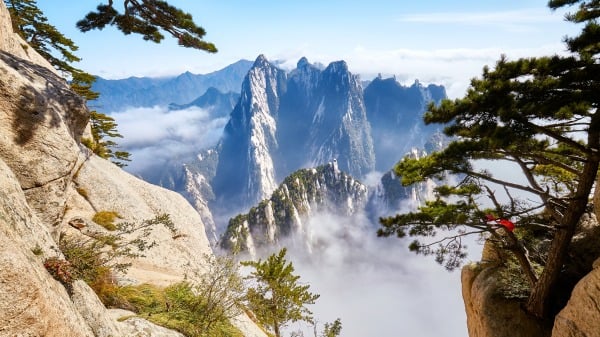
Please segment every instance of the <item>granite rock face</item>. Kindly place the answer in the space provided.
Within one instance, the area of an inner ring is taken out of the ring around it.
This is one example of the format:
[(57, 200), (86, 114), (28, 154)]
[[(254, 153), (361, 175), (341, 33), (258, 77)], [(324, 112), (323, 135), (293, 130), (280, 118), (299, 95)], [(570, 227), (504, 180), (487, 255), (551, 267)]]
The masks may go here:
[(469, 337), (550, 337), (550, 332), (525, 312), (518, 301), (504, 298), (499, 294), (499, 270), (500, 266), (498, 252), (489, 244), (485, 244), (481, 260), (485, 262), (464, 266), (461, 273), (462, 291), (466, 311)]
[(53, 249), (56, 245), (46, 227), (29, 207), (16, 177), (5, 163), (0, 158), (0, 189), (2, 193), (0, 200), (0, 271), (0, 337), (25, 336), (95, 336), (73, 303), (64, 287), (50, 276), (43, 266), (43, 256), (55, 256), (56, 252)]
[[(201, 217), (183, 197), (176, 193), (147, 183), (123, 171), (113, 164), (90, 153), (80, 142), (89, 118), (89, 113), (83, 100), (70, 90), (66, 81), (61, 77), (13, 32), (5, 3), (0, 3), (0, 283), (0, 337), (28, 336), (60, 337), (137, 336), (141, 335), (115, 320), (85, 283), (76, 280), (68, 290), (51, 276), (43, 265), (47, 258), (64, 258), (57, 245), (62, 235), (82, 237), (104, 229), (91, 219), (99, 211), (117, 211), (120, 221), (138, 223), (166, 213), (170, 216), (176, 233), (159, 226), (153, 228), (147, 239), (157, 243), (156, 247), (145, 252), (145, 257), (131, 261), (134, 265), (119, 280), (131, 284), (146, 282), (158, 285), (167, 285), (190, 277), (203, 270), (203, 254), (212, 254)], [(180, 336), (176, 332), (156, 336)], [(157, 327), (152, 331), (167, 330)]]

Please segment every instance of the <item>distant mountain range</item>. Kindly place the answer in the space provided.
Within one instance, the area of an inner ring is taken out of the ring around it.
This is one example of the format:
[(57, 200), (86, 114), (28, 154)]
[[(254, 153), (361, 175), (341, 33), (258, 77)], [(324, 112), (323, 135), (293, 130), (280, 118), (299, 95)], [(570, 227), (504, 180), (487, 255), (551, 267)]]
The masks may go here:
[[(314, 167), (322, 176), (325, 169), (322, 165), (335, 162), (336, 169), (349, 179), (361, 179), (373, 171), (388, 172), (375, 190), (370, 191), (369, 198), (361, 198), (361, 211), (370, 211), (374, 214), (397, 209), (403, 198), (421, 199), (427, 192), (428, 186), (415, 187), (411, 190), (403, 188), (396, 177), (389, 171), (398, 160), (415, 148), (421, 153), (429, 140), (434, 139), (437, 129), (423, 125), (422, 116), (429, 102), (437, 103), (446, 96), (444, 87), (435, 85), (424, 86), (417, 81), (408, 87), (400, 84), (393, 78), (378, 77), (369, 82), (362, 82), (358, 76), (351, 73), (343, 60), (326, 65), (312, 64), (305, 58), (299, 59), (296, 69), (285, 71), (261, 55), (251, 64), (247, 61), (241, 61), (222, 70), (208, 75), (213, 83), (230, 83), (229, 87), (204, 88), (185, 79), (197, 78), (188, 73), (167, 80), (139, 79), (100, 82), (102, 98), (112, 97), (114, 106), (169, 104), (169, 109), (176, 110), (198, 107), (216, 117), (230, 116), (220, 141), (213, 149), (199, 149), (196, 155), (184, 158), (175, 158), (162, 168), (154, 167), (148, 172), (133, 172), (148, 180), (182, 193), (198, 210), (210, 209), (220, 229), (213, 227), (209, 237), (216, 243), (217, 232), (222, 232), (230, 217), (267, 202), (292, 173), (298, 178), (297, 170), (306, 169), (311, 173)], [(327, 188), (328, 199), (351, 204), (359, 203), (352, 198), (334, 198), (337, 189), (327, 187), (336, 181), (322, 181), (316, 176), (311, 179), (319, 183), (315, 190)], [(141, 95), (152, 91), (160, 92), (160, 98)], [(203, 85), (210, 81), (205, 77), (201, 77)], [(344, 209), (339, 204), (332, 209)], [(288, 232), (283, 228), (279, 228), (280, 233)], [(238, 81), (236, 90), (232, 82)], [(239, 76), (245, 67), (244, 77)]]
[(220, 70), (206, 74), (194, 74), (187, 72), (174, 77), (155, 78), (141, 77), (132, 77), (125, 79), (109, 80), (98, 77), (91, 89), (101, 94), (98, 100), (89, 103), (94, 106), (100, 111), (108, 113), (134, 107), (151, 107), (156, 105), (187, 104), (196, 99), (212, 87), (223, 93), (239, 93), (241, 82), (254, 62), (246, 60), (241, 60)]
[(375, 170), (386, 171), (413, 147), (422, 148), (427, 140), (437, 129), (423, 125), (422, 116), (429, 102), (438, 102), (445, 97), (444, 87), (432, 85), (424, 87), (418, 81), (409, 87), (403, 87), (393, 79), (376, 78), (363, 90), (358, 76), (351, 73), (344, 61), (333, 62), (324, 68), (312, 65), (305, 57), (299, 61), (296, 68), (288, 73), (277, 67), (261, 55), (257, 59), (242, 84), (241, 96), (224, 131), (216, 174), (212, 182), (217, 205), (225, 203), (239, 207), (248, 207), (269, 196), (286, 176), (297, 169), (314, 167), (336, 160), (341, 170), (359, 179)]

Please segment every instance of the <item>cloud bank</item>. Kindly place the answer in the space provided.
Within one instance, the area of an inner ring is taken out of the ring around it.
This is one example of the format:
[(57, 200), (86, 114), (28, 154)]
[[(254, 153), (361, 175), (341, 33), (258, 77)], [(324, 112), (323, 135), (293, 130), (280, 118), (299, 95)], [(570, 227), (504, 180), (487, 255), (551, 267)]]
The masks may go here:
[(211, 118), (209, 111), (194, 107), (183, 110), (170, 111), (165, 107), (156, 107), (148, 108), (133, 108), (123, 111), (115, 112), (110, 114), (118, 124), (118, 130), (125, 138), (117, 140), (121, 147), (132, 154), (133, 160), (129, 163), (127, 170), (134, 173), (138, 173), (164, 164), (173, 159), (183, 159), (195, 155), (200, 150), (213, 146), (218, 142), (228, 118)]
[[(378, 238), (375, 233), (378, 225), (371, 223), (362, 214), (350, 218), (340, 217), (329, 214), (318, 214), (306, 225), (314, 251), (308, 257), (290, 244), (290, 257), (302, 282), (310, 284), (310, 291), (322, 295), (311, 308), (318, 322), (318, 330), (323, 329), (323, 324), (341, 318), (343, 328), (341, 336), (348, 337), (382, 336), (457, 337), (467, 336), (466, 316), (461, 294), (460, 271), (449, 272), (433, 261), (433, 257), (418, 256), (408, 251), (410, 239)], [(287, 328), (288, 332), (302, 330), (305, 336), (313, 336), (312, 328), (296, 322)], [(469, 256), (476, 261), (480, 255), (480, 246), (472, 245)]]

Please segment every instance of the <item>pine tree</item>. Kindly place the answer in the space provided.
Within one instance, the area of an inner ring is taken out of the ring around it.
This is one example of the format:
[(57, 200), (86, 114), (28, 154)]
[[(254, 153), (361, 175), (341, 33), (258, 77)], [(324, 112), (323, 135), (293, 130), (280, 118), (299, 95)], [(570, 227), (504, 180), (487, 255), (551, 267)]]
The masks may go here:
[(170, 5), (166, 1), (150, 0), (123, 0), (123, 6), (124, 10), (121, 14), (113, 5), (113, 0), (109, 0), (107, 4), (99, 4), (96, 10), (87, 14), (85, 18), (78, 22), (77, 27), (84, 32), (94, 29), (102, 29), (109, 25), (114, 26), (127, 35), (132, 33), (141, 34), (144, 40), (151, 41), (158, 43), (164, 39), (164, 35), (159, 31), (161, 29), (176, 38), (182, 46), (206, 51), (212, 53), (218, 52), (214, 44), (207, 42), (202, 39), (206, 33), (204, 29), (194, 23), (192, 15)]
[(248, 307), (256, 316), (260, 323), (269, 328), (277, 337), (281, 337), (281, 330), (288, 322), (304, 321), (313, 322), (312, 312), (307, 309), (306, 305), (315, 303), (319, 296), (308, 291), (311, 286), (299, 284), (300, 277), (293, 274), (294, 270), (293, 264), (286, 261), (285, 256), (287, 251), (284, 247), (277, 255), (273, 254), (264, 260), (242, 262), (242, 266), (249, 266), (254, 268), (249, 277), (257, 282), (255, 286), (248, 289), (247, 297)]
[[(82, 71), (75, 68), (70, 64), (80, 61), (80, 58), (73, 54), (78, 48), (72, 40), (66, 37), (61, 33), (52, 25), (48, 23), (48, 20), (37, 6), (36, 0), (4, 0), (10, 14), (14, 31), (18, 34), (36, 51), (58, 70), (66, 74), (70, 74), (75, 71), (80, 72)], [(60, 56), (54, 56), (57, 52)]]
[[(486, 234), (490, 241), (514, 258), (529, 281), (530, 289), (526, 307), (531, 314), (541, 318), (552, 318), (552, 294), (567, 258), (570, 242), (586, 209), (597, 175), (600, 159), (600, 116), (596, 114), (600, 99), (600, 63), (598, 57), (600, 42), (600, 27), (596, 21), (600, 14), (600, 5), (597, 1), (558, 0), (549, 2), (551, 9), (579, 3), (579, 9), (567, 17), (571, 21), (586, 24), (580, 35), (566, 40), (572, 55), (526, 58), (510, 61), (503, 56), (493, 69), (485, 68), (481, 78), (474, 79), (465, 97), (454, 101), (446, 100), (439, 106), (431, 106), (425, 116), (425, 122), (445, 124), (445, 134), (455, 139), (446, 149), (419, 159), (403, 159), (394, 169), (405, 185), (442, 177), (449, 172), (460, 178), (457, 184), (447, 184), (436, 188), (436, 198), (413, 212), (382, 219), (379, 235), (432, 237), (441, 231), (451, 231), (449, 236), (427, 242), (416, 240), (409, 247), (418, 253), (432, 254), (449, 269), (457, 268), (466, 255), (461, 237), (471, 234)], [(522, 236), (536, 233), (550, 240), (550, 247), (540, 256), (534, 256), (535, 249)], [(501, 177), (478, 167), (482, 162), (501, 167), (511, 164), (511, 177)], [(515, 231), (502, 225), (499, 219), (510, 220), (517, 224)], [(540, 264), (541, 272), (536, 272), (535, 263)]]
[(322, 337), (336, 337), (340, 335), (342, 328), (341, 318), (337, 318), (334, 322), (330, 323), (325, 323), (324, 328), (324, 330), (322, 334)]

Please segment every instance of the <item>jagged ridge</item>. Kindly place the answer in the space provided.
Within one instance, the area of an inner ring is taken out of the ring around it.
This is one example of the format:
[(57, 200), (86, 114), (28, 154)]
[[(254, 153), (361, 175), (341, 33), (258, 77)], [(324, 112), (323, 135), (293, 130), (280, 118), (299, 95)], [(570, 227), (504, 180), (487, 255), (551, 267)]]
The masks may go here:
[(304, 225), (306, 219), (318, 212), (326, 211), (349, 216), (364, 209), (368, 196), (367, 187), (352, 177), (338, 169), (336, 161), (311, 169), (302, 169), (295, 172), (286, 178), (272, 194), (270, 198), (262, 201), (245, 214), (241, 214), (230, 220), (227, 230), (220, 242), (221, 247), (231, 252), (242, 252), (246, 251), (254, 254), (257, 249), (264, 246), (276, 244), (285, 238), (294, 237), (304, 238), (309, 234)]

